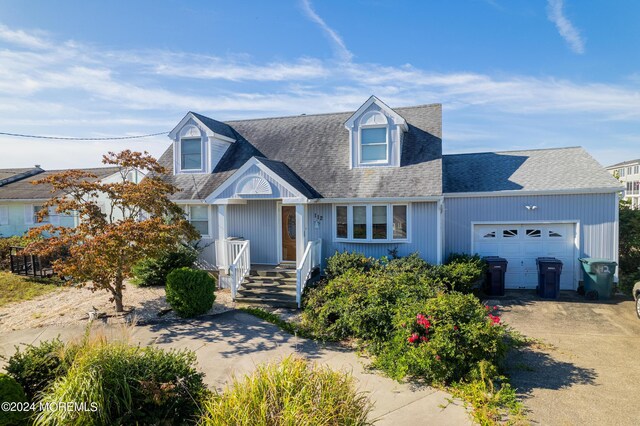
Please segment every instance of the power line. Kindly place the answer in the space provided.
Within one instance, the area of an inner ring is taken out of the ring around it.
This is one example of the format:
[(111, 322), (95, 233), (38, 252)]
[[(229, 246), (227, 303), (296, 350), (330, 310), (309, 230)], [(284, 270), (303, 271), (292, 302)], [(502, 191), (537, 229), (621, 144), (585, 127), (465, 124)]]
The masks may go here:
[(84, 141), (98, 141), (119, 140), (136, 139), (164, 135), (168, 134), (170, 132), (162, 132), (150, 134), (132, 136), (116, 137), (60, 137), (52, 136), (34, 135), (4, 132), (0, 132), (0, 135), (16, 137), (29, 138), (40, 139), (61, 140)]

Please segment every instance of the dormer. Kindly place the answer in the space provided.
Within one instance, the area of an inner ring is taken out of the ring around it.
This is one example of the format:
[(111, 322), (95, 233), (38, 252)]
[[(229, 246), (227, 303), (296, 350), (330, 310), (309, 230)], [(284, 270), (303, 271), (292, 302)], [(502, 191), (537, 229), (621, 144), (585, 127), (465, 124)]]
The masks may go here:
[(191, 173), (198, 174), (212, 173), (218, 163), (226, 151), (236, 140), (236, 135), (232, 128), (226, 124), (190, 111), (169, 134), (173, 142), (174, 166), (174, 174), (187, 174)]
[(345, 126), (349, 132), (350, 154), (350, 168), (373, 167), (399, 167), (401, 154), (403, 135), (408, 129), (405, 119), (394, 111), (375, 96), (371, 96), (346, 122)]

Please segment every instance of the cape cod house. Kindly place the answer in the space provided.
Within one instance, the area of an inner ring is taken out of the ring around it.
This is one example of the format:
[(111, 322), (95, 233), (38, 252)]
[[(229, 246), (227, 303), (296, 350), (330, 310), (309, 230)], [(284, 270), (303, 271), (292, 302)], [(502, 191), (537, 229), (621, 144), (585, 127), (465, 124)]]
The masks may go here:
[(296, 116), (221, 122), (190, 111), (170, 133), (172, 143), (159, 161), (171, 172), (164, 178), (180, 188), (173, 201), (182, 205), (207, 246), (201, 259), (219, 270), (222, 284), (231, 287), (234, 296), (280, 302), (274, 289), (265, 285), (265, 275), (289, 288), (298, 301), (310, 274), (336, 251), (355, 251), (378, 257), (393, 251), (402, 256), (417, 252), (430, 263), (441, 263), (453, 252), (504, 256), (509, 262), (506, 283), (508, 288), (535, 288), (537, 281), (536, 256), (553, 256), (563, 260), (562, 289), (576, 289), (580, 278), (577, 257), (587, 256), (617, 259), (618, 233), (617, 194), (622, 188), (586, 151), (578, 147), (553, 149), (450, 155), (442, 155), (441, 105), (437, 104), (392, 109), (373, 95), (355, 112)]

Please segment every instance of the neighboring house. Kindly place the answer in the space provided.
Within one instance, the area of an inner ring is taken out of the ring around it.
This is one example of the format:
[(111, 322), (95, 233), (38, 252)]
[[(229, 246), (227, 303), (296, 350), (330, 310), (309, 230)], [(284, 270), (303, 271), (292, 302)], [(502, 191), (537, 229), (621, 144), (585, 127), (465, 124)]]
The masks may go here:
[(624, 199), (630, 202), (631, 207), (635, 209), (640, 209), (640, 159), (636, 159), (612, 165), (606, 168), (612, 175), (617, 176), (624, 186)]
[(536, 256), (556, 256), (565, 263), (561, 285), (563, 289), (576, 289), (580, 278), (577, 257), (587, 256), (617, 259), (618, 232), (617, 197), (621, 187), (582, 147), (442, 156), (441, 105), (437, 104), (392, 109), (373, 96), (355, 112), (230, 121), (223, 123), (190, 111), (169, 134), (173, 142), (159, 162), (172, 172), (164, 178), (181, 189), (172, 199), (184, 207), (192, 223), (201, 231), (205, 243), (211, 243), (203, 253), (203, 258), (220, 269), (223, 282), (235, 292), (251, 266), (245, 263), (275, 265), (288, 263), (297, 268), (298, 297), (311, 268), (337, 251), (355, 251), (378, 257), (396, 253), (402, 257), (416, 251), (430, 263), (441, 263), (453, 252), (505, 256), (509, 261), (506, 284), (510, 288), (535, 288), (537, 283)]
[[(51, 223), (57, 226), (74, 227), (78, 218), (73, 215), (60, 215), (55, 213), (54, 209), (50, 208), (49, 214), (43, 222), (38, 222), (36, 215), (46, 201), (52, 197), (51, 186), (42, 184), (34, 186), (33, 182), (64, 170), (56, 170), (44, 171), (39, 165), (33, 168), (13, 169), (0, 169), (0, 237), (18, 236), (22, 235), (34, 226), (39, 226), (45, 223)], [(115, 167), (80, 169), (94, 174), (103, 182), (115, 181), (120, 179), (119, 168)], [(143, 175), (137, 171), (130, 174), (130, 180), (137, 183), (142, 179)], [(105, 195), (99, 195), (97, 199), (98, 204), (105, 207), (105, 214), (108, 201)]]

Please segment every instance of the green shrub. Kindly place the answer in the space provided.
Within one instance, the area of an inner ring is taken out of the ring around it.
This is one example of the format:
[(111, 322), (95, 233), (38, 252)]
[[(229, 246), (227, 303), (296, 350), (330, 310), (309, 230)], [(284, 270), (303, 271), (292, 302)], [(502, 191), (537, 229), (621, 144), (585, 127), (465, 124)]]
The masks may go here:
[(621, 272), (618, 285), (618, 291), (619, 291), (628, 296), (632, 295), (632, 291), (635, 284), (640, 281), (640, 272), (631, 273), (627, 273)]
[(355, 381), (351, 375), (333, 371), (327, 368), (311, 364), (302, 359), (289, 356), (279, 363), (274, 363), (258, 366), (257, 371), (241, 380), (234, 378), (232, 383), (221, 393), (215, 395), (205, 406), (205, 414), (201, 420), (202, 425), (269, 425), (273, 426), (288, 425), (367, 425), (372, 424), (367, 418), (371, 408), (371, 404), (365, 395), (356, 391)]
[(88, 409), (76, 411), (56, 410), (39, 412), (35, 420), (36, 425), (65, 424), (86, 425), (140, 424), (184, 424), (195, 423), (199, 404), (209, 394), (203, 382), (203, 374), (198, 372), (195, 367), (196, 355), (189, 351), (164, 351), (158, 348), (133, 346), (120, 342), (99, 341), (82, 345), (68, 373), (54, 382), (38, 399), (40, 403), (56, 403), (62, 401), (85, 402)]
[(168, 275), (172, 270), (184, 267), (191, 267), (198, 258), (198, 251), (190, 246), (180, 245), (174, 250), (165, 252), (159, 256), (154, 258), (146, 258), (137, 263), (132, 270), (134, 277), (132, 281), (135, 284), (141, 286), (164, 286)]
[[(26, 403), (27, 399), (24, 391), (19, 383), (15, 379), (8, 375), (0, 372), (0, 402), (7, 402)], [(26, 419), (29, 414), (27, 411), (13, 410), (12, 411), (3, 409), (4, 410), (0, 410), (0, 426), (19, 425), (26, 424)]]
[(57, 338), (53, 340), (40, 342), (39, 345), (29, 345), (23, 350), (16, 348), (16, 353), (10, 358), (6, 367), (6, 371), (10, 375), (21, 385), (25, 392), (29, 401), (32, 401), (36, 395), (42, 391), (57, 378), (65, 375), (72, 361), (73, 355), (65, 351), (63, 342)]
[(493, 315), (475, 296), (453, 292), (404, 307), (395, 318), (393, 336), (383, 347), (376, 359), (375, 365), (385, 371), (392, 377), (399, 380), (407, 376), (423, 379), (429, 383), (448, 384), (472, 376), (483, 362), (499, 365), (507, 351), (507, 330), (501, 325), (498, 317)]
[(380, 266), (380, 262), (376, 259), (364, 256), (362, 253), (350, 252), (339, 252), (337, 250), (335, 254), (327, 259), (327, 264), (325, 270), (326, 277), (330, 280), (344, 274), (351, 269), (359, 272), (367, 272), (372, 269), (376, 269)]
[(411, 273), (405, 272), (393, 275), (382, 272), (364, 273), (352, 269), (341, 275), (314, 288), (305, 299), (303, 315), (303, 325), (318, 337), (333, 340), (338, 340), (351, 337), (379, 342), (388, 338), (393, 329), (392, 321), (398, 306), (434, 297), (441, 288), (429, 278)]
[(166, 294), (167, 301), (180, 317), (192, 317), (206, 313), (212, 307), (215, 300), (215, 280), (207, 272), (200, 270), (194, 270), (186, 267), (173, 270), (167, 277)]
[(420, 257), (418, 253), (411, 253), (409, 256), (391, 259), (386, 263), (385, 268), (386, 272), (391, 273), (404, 273), (427, 274), (432, 270), (433, 266)]
[(466, 293), (470, 293), (479, 282), (484, 279), (484, 276), (487, 269), (487, 264), (479, 255), (472, 256), (461, 254), (455, 254), (449, 257), (445, 264), (435, 269), (434, 272), (450, 290)]

